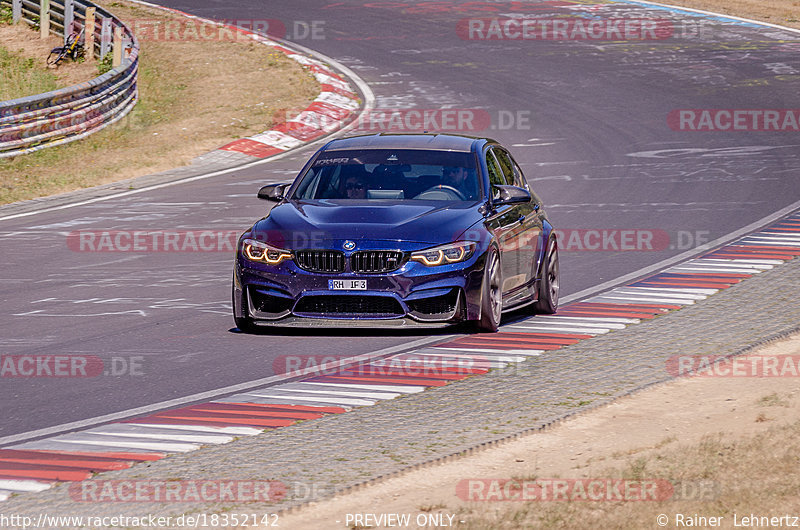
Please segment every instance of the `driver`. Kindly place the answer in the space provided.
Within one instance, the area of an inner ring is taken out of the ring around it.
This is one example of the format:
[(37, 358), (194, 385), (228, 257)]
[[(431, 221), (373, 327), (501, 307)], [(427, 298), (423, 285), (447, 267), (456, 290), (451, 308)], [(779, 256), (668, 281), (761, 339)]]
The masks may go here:
[(345, 183), (346, 199), (365, 199), (367, 194), (366, 191), (367, 186), (363, 179), (358, 176), (354, 175), (347, 178)]
[(443, 174), (441, 184), (445, 186), (451, 186), (457, 190), (467, 199), (471, 199), (477, 197), (471, 185), (472, 183), (469, 177), (469, 173), (467, 169), (463, 167), (445, 166), (443, 169)]

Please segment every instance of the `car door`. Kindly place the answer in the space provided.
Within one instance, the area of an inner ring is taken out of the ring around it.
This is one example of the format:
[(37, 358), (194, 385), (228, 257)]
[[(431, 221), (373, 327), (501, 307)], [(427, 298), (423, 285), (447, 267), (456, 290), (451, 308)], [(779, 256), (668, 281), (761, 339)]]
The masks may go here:
[(532, 192), (519, 166), (508, 151), (501, 149), (497, 149), (496, 154), (499, 162), (505, 173), (507, 169), (512, 173), (513, 185), (524, 189), (530, 193), (532, 198), (531, 202), (519, 204), (519, 214), (523, 217), (520, 228), (518, 256), (521, 272), (525, 277), (524, 284), (531, 287), (536, 278), (536, 274), (545, 249), (546, 242), (542, 240), (543, 234), (543, 223), (544, 211), (539, 197)]
[[(495, 207), (489, 220), (490, 229), (495, 233), (501, 255), (501, 265), (503, 276), (503, 288), (504, 304), (513, 301), (513, 291), (519, 289), (519, 263), (517, 251), (519, 232), (517, 228), (519, 223), (519, 214), (516, 204), (508, 204)], [(503, 171), (493, 153), (493, 149), (489, 148), (484, 153), (490, 185), (504, 185), (511, 184), (506, 179)], [(489, 191), (493, 199), (497, 196), (490, 189)]]

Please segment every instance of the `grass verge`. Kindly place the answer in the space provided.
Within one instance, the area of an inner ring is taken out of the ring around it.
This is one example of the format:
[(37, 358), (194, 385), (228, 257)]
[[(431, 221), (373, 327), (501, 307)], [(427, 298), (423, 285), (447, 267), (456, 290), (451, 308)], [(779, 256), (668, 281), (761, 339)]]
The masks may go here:
[[(507, 510), (461, 509), (462, 520), (466, 520), (464, 530), (478, 530), (500, 528), (605, 528), (610, 529), (657, 528), (657, 516), (665, 514), (668, 528), (690, 526), (731, 528), (752, 526), (741, 522), (752, 515), (769, 517), (795, 513), (797, 508), (797, 493), (800, 489), (800, 476), (797, 472), (800, 447), (800, 421), (791, 425), (774, 427), (763, 433), (742, 440), (720, 434), (709, 435), (696, 445), (672, 446), (670, 450), (650, 451), (643, 456), (632, 455), (626, 467), (612, 468), (595, 474), (602, 477), (635, 480), (657, 477), (669, 479), (675, 486), (676, 492), (690, 498), (657, 502), (528, 502)], [(710, 517), (716, 517), (719, 525), (712, 525)], [(520, 477), (529, 480), (536, 477)]]
[[(198, 33), (187, 32), (178, 40), (142, 38), (140, 44), (139, 102), (133, 111), (116, 125), (80, 141), (11, 159), (0, 159), (0, 205), (107, 183), (166, 170), (189, 163), (193, 158), (237, 138), (264, 131), (273, 125), (273, 117), (286, 111), (304, 109), (318, 95), (318, 85), (313, 76), (292, 60), (266, 46), (244, 39), (202, 39), (203, 35), (220, 33), (201, 29)], [(125, 22), (146, 20), (150, 24), (185, 23), (185, 17), (125, 2), (99, 2)], [(93, 61), (86, 61), (89, 72), (80, 82), (97, 75), (97, 68)], [(46, 54), (38, 52), (30, 58), (40, 62), (43, 72)], [(12, 48), (4, 39), (4, 47)]]
[(666, 0), (662, 3), (709, 11), (729, 15), (748, 18), (774, 24), (800, 29), (800, 2), (793, 0)]

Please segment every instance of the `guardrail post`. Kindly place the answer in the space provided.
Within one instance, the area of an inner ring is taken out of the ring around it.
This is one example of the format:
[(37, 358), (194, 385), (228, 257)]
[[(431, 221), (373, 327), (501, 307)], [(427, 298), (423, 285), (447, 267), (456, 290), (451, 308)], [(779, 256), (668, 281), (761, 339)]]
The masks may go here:
[(12, 5), (12, 19), (14, 24), (20, 23), (22, 12), (22, 0), (13, 0)]
[(112, 35), (112, 27), (110, 18), (105, 17), (102, 19), (101, 32), (101, 43), (100, 58), (103, 59), (107, 54), (110, 50)]
[(122, 64), (123, 54), (124, 50), (123, 33), (123, 29), (120, 27), (116, 27), (114, 30), (113, 53), (112, 67), (116, 68)]
[(63, 27), (64, 39), (64, 44), (66, 45), (67, 38), (73, 30), (72, 26), (74, 21), (74, 0), (64, 0), (64, 23)]
[(96, 7), (87, 7), (85, 11), (85, 47), (87, 59), (94, 59), (95, 28), (95, 17)]
[(39, 14), (40, 22), (40, 38), (45, 39), (49, 37), (50, 21), (50, 0), (40, 0), (40, 10)]

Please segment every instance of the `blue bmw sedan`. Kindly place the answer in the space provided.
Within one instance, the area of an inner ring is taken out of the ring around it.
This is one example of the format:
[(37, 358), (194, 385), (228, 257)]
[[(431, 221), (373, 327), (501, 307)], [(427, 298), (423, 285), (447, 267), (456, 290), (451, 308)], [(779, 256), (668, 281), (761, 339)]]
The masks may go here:
[(529, 306), (537, 312), (553, 313), (557, 310), (559, 289), (558, 244), (539, 197), (531, 189), (510, 152), (493, 140), (448, 134), (379, 134), (333, 140), (318, 150), (305, 165), (293, 183), (263, 186), (257, 196), (277, 204), (239, 238), (233, 278), (233, 312), (237, 327), (244, 332), (268, 325), (336, 326), (358, 324), (377, 327), (466, 323), (478, 331), (496, 331), (504, 311)]

